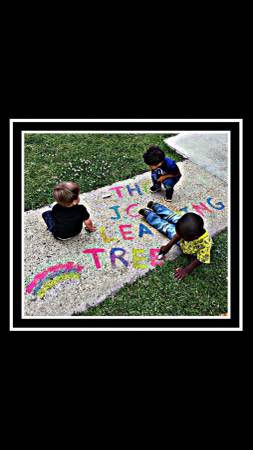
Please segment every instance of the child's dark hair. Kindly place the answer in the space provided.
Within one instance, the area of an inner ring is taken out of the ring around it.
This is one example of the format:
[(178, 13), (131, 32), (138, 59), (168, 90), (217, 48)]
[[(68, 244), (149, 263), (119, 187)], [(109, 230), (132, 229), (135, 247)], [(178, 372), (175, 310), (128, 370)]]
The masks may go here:
[(180, 218), (176, 224), (176, 231), (180, 236), (181, 237), (187, 241), (188, 240), (192, 240), (196, 239), (202, 235), (204, 231), (204, 222), (202, 218), (202, 217), (197, 214), (193, 213), (186, 213)]
[(62, 182), (55, 186), (53, 193), (55, 199), (60, 205), (65, 206), (69, 205), (75, 200), (78, 198), (80, 191), (80, 187), (77, 183), (73, 182)]
[(149, 165), (158, 164), (164, 160), (165, 158), (165, 153), (157, 146), (150, 146), (148, 150), (144, 153), (143, 158), (144, 158), (144, 162)]

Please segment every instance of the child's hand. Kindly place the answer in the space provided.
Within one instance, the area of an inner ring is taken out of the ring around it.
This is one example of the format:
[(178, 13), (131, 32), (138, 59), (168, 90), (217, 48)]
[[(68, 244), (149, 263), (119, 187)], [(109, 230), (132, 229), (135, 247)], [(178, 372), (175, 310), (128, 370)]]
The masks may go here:
[(185, 269), (187, 268), (178, 268), (176, 269), (175, 270), (175, 278), (178, 280), (182, 280), (189, 274), (187, 270)]
[(161, 176), (156, 180), (160, 183), (161, 183), (166, 180), (164, 179), (167, 179), (167, 176)]
[(89, 232), (95, 232), (96, 231), (96, 227), (93, 226), (89, 227), (86, 226), (85, 229)]
[(95, 228), (91, 220), (92, 219), (87, 219), (89, 220), (84, 221), (86, 231), (91, 232), (92, 232), (96, 231), (96, 226)]
[(161, 246), (160, 251), (159, 249), (159, 254), (163, 254), (164, 255), (168, 252), (167, 247), (168, 246)]

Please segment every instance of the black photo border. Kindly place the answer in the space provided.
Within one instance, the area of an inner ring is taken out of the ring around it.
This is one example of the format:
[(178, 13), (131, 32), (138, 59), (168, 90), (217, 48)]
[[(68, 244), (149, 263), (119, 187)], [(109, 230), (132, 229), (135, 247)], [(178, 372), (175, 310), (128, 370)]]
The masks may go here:
[[(197, 329), (216, 330), (241, 330), (242, 318), (240, 314), (240, 278), (239, 274), (240, 268), (240, 188), (240, 142), (242, 130), (242, 119), (238, 119), (223, 121), (204, 119), (200, 121), (190, 119), (186, 121), (160, 122), (155, 119), (146, 121), (123, 121), (123, 118), (116, 121), (102, 122), (91, 121), (87, 122), (75, 121), (47, 121), (31, 121), (14, 118), (9, 118), (10, 132), (12, 122), (12, 134), (10, 134), (10, 140), (13, 163), (12, 182), (13, 198), (10, 198), (10, 203), (13, 203), (13, 246), (12, 263), (13, 283), (12, 288), (13, 298), (10, 297), (10, 331), (37, 331), (88, 330), (162, 330), (166, 329), (171, 330), (175, 329), (186, 330)], [(22, 229), (21, 225), (22, 217), (22, 174), (22, 131), (68, 131), (97, 130), (106, 132), (119, 130), (124, 131), (154, 131), (164, 130), (168, 128), (175, 130), (194, 131), (231, 131), (231, 149), (230, 162), (231, 166), (230, 193), (231, 204), (230, 217), (230, 254), (231, 258), (230, 265), (230, 285), (231, 317), (218, 319), (200, 318), (175, 319), (169, 318), (137, 318), (133, 319), (121, 317), (115, 318), (81, 318), (77, 319), (69, 317), (64, 319), (59, 318), (53, 319), (41, 318), (22, 318), (21, 311), (22, 294), (21, 290), (22, 284), (21, 276), (22, 238)]]

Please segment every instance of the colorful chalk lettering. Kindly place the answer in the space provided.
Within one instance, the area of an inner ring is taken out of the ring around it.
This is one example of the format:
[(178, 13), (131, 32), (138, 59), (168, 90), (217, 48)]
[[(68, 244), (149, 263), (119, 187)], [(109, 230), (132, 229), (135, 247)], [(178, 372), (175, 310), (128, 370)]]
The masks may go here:
[(143, 195), (143, 193), (138, 183), (135, 183), (134, 187), (129, 186), (131, 185), (121, 186), (115, 186), (108, 189), (111, 190), (115, 192), (118, 198), (122, 199), (123, 197), (122, 189), (126, 188), (128, 195), (133, 196), (136, 191), (139, 195)]
[[(157, 265), (162, 265), (164, 262), (157, 259), (159, 252), (159, 248), (153, 248), (149, 249), (149, 256), (145, 255), (145, 252), (147, 252), (147, 249), (141, 248), (131, 248), (132, 256), (133, 267), (137, 269), (144, 269), (148, 268), (148, 258), (151, 267), (155, 267)], [(117, 260), (121, 262), (125, 267), (129, 267), (129, 262), (126, 258), (126, 255), (130, 252), (122, 247), (114, 247), (109, 250), (109, 256), (112, 267), (115, 268), (119, 266), (116, 263)], [(96, 269), (102, 269), (101, 261), (99, 259), (98, 254), (107, 251), (101, 248), (99, 249), (95, 248), (93, 249), (86, 249), (82, 252), (85, 254), (92, 254), (92, 260)], [(143, 264), (145, 260), (146, 264)]]
[[(126, 214), (130, 217), (133, 218), (137, 218), (141, 217), (139, 213), (135, 214), (131, 214), (130, 211), (133, 208), (139, 207), (139, 204), (137, 203), (133, 203), (135, 204), (130, 204), (125, 210)], [(121, 214), (119, 210), (122, 207), (119, 205), (115, 205), (111, 207), (108, 208), (111, 209), (115, 212), (116, 215), (113, 217), (110, 218), (113, 220), (117, 220), (121, 219)]]
[(214, 213), (214, 211), (212, 211), (202, 202), (201, 201), (198, 205), (192, 204), (192, 208), (197, 211), (197, 213), (203, 217), (205, 217), (203, 211), (211, 213)]
[(98, 253), (102, 253), (105, 252), (105, 249), (101, 248), (92, 248), (90, 249), (86, 249), (82, 251), (85, 254), (91, 254), (94, 262), (97, 269), (101, 269), (101, 263), (98, 256)]
[(113, 187), (108, 190), (112, 190), (115, 191), (116, 195), (117, 193), (118, 198), (123, 198), (123, 196), (121, 190), (122, 188), (123, 190), (124, 186), (115, 186), (117, 187)]
[(158, 265), (160, 266), (164, 264), (164, 261), (160, 260), (157, 259), (159, 252), (160, 254), (160, 249), (158, 248), (151, 248), (150, 251), (150, 263), (152, 267), (154, 267)]
[[(26, 286), (26, 292), (37, 296), (42, 299), (50, 289), (62, 282), (69, 281), (78, 281), (84, 268), (84, 265), (76, 264), (72, 261), (68, 261), (67, 263), (59, 264), (45, 268), (35, 275)], [(132, 264), (134, 269), (139, 270), (147, 269), (149, 266), (153, 267), (162, 265), (164, 262), (157, 259), (159, 252), (159, 248), (150, 248), (147, 256), (147, 249), (139, 248), (131, 248), (132, 256)], [(193, 203), (180, 209), (181, 212), (186, 212), (194, 210), (203, 217), (207, 214), (212, 214), (224, 210), (225, 206), (223, 202), (212, 197), (207, 197), (206, 204), (203, 201), (197, 204)], [(113, 247), (109, 249), (109, 259), (112, 269), (116, 269), (123, 265), (125, 268), (129, 268), (129, 249), (128, 251), (122, 247)], [(102, 248), (86, 248), (81, 252), (85, 255), (90, 255), (91, 257), (87, 262), (92, 264), (95, 269), (101, 270), (103, 258), (100, 259), (99, 255), (108, 251), (108, 249)], [(111, 187), (110, 190), (114, 191), (118, 198), (122, 199), (124, 191), (132, 198), (134, 194), (144, 195), (139, 185), (135, 184), (133, 188), (132, 185)], [(133, 241), (135, 237), (133, 232), (134, 230), (132, 224), (126, 223), (118, 226), (118, 232), (124, 241)], [(140, 203), (132, 203), (123, 208), (123, 210), (130, 219), (137, 219), (141, 216), (136, 211), (140, 207)], [(105, 226), (101, 226), (99, 230), (102, 241), (106, 244), (110, 244), (118, 239), (107, 231)], [(151, 230), (147, 225), (140, 221), (138, 225), (138, 237), (142, 239), (144, 235), (155, 236)], [(115, 205), (108, 208), (113, 211), (115, 215), (111, 220), (116, 221), (122, 219), (122, 205)], [(146, 191), (148, 185), (143, 183), (143, 190)]]
[(204, 202), (200, 202), (199, 204), (194, 204), (194, 202), (191, 206), (193, 207), (188, 206), (181, 208), (180, 209), (181, 212), (188, 212), (192, 209), (194, 209), (197, 213), (203, 217), (205, 217), (206, 212), (207, 213), (211, 213), (211, 214), (215, 213), (215, 211), (222, 211), (225, 207), (225, 206), (221, 201), (217, 201), (215, 204), (212, 202), (213, 198), (212, 197), (208, 197), (206, 201), (206, 202), (210, 207), (214, 209), (214, 211), (209, 209), (207, 206)]
[(104, 243), (109, 243), (116, 240), (116, 238), (107, 236), (106, 231), (106, 230), (105, 226), (101, 226), (99, 230), (101, 237)]
[[(124, 240), (133, 240), (134, 236), (131, 234), (133, 233), (132, 226), (131, 224), (121, 224), (123, 225), (119, 225), (118, 229), (121, 235)], [(111, 235), (110, 237), (107, 232), (105, 226), (101, 226), (99, 229), (100, 235), (104, 243), (109, 243), (114, 241), (118, 238)], [(138, 230), (138, 235), (141, 239), (145, 234), (147, 235), (154, 236), (154, 234), (149, 227), (145, 224), (141, 222), (138, 226), (139, 232)], [(126, 230), (127, 227), (130, 230)]]
[(136, 269), (145, 269), (149, 267), (145, 264), (142, 264), (141, 262), (147, 259), (146, 258), (144, 255), (143, 257), (144, 249), (138, 249), (134, 248), (133, 250), (132, 248), (133, 266)]
[[(126, 250), (122, 248), (112, 248), (110, 251), (110, 257), (111, 263), (114, 268), (116, 267), (116, 259), (120, 260), (125, 266), (126, 267), (128, 267), (128, 263), (129, 264), (127, 260), (122, 257), (126, 254)], [(120, 252), (121, 252), (121, 254), (117, 254)]]
[(226, 207), (225, 206), (221, 201), (216, 202), (216, 204), (213, 204), (212, 201), (212, 197), (208, 197), (207, 202), (210, 206), (216, 210), (222, 210)]
[(139, 237), (143, 237), (144, 234), (155, 235), (152, 232), (145, 224), (141, 223), (139, 225)]
[(116, 217), (111, 217), (112, 220), (118, 220), (122, 217), (121, 216), (119, 212), (120, 205), (119, 207), (119, 205), (115, 205), (111, 207), (108, 208), (114, 210), (116, 215)]
[(139, 207), (139, 204), (137, 203), (133, 204), (131, 204), (126, 208), (126, 212), (128, 216), (133, 217), (131, 218), (141, 217), (139, 213), (135, 214), (130, 214), (129, 210), (130, 212), (130, 208), (131, 209), (134, 207)]
[[(132, 228), (132, 225), (130, 224), (119, 225), (119, 230), (124, 240), (133, 240), (132, 231), (125, 231), (125, 228)], [(130, 235), (131, 233), (131, 236), (128, 235)]]
[(150, 189), (151, 183), (152, 182), (148, 181), (145, 180), (141, 182), (141, 186), (143, 191), (146, 193), (150, 193)]
[(143, 191), (142, 193), (140, 186), (136, 183), (135, 186), (135, 188), (131, 188), (130, 185), (128, 185), (126, 186), (129, 194), (131, 196), (133, 196), (133, 192), (137, 191), (136, 192), (140, 195), (143, 195)]

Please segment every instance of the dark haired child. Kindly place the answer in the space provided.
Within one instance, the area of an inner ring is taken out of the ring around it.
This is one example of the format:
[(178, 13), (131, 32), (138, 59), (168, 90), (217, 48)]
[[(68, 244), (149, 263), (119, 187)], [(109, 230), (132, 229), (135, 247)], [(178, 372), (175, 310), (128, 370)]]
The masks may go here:
[(175, 161), (165, 156), (165, 154), (159, 147), (155, 146), (151, 146), (143, 155), (144, 161), (150, 168), (152, 172), (151, 176), (153, 183), (150, 189), (151, 192), (161, 192), (161, 184), (163, 184), (166, 190), (165, 200), (171, 203), (175, 184), (180, 180), (181, 174), (177, 165)]
[(73, 182), (63, 182), (54, 187), (53, 196), (57, 203), (57, 204), (53, 206), (52, 211), (45, 211), (42, 216), (48, 227), (56, 239), (65, 240), (69, 239), (77, 235), (81, 232), (84, 222), (86, 231), (93, 232), (97, 229), (93, 225), (87, 210), (83, 205), (79, 205), (80, 199), (79, 195), (80, 193), (80, 189), (79, 185)]
[(170, 242), (160, 248), (160, 254), (165, 255), (175, 244), (179, 245), (182, 252), (183, 253), (190, 256), (191, 260), (190, 264), (183, 268), (177, 268), (175, 272), (176, 279), (181, 280), (191, 273), (194, 269), (203, 263), (208, 265), (210, 262), (210, 255), (212, 244), (212, 239), (208, 232), (204, 228), (204, 221), (198, 214), (192, 213), (184, 213), (182, 216), (177, 214), (163, 205), (150, 201), (147, 206), (152, 209), (143, 208), (138, 212), (144, 217), (147, 222), (159, 231), (166, 235), (170, 240)]

